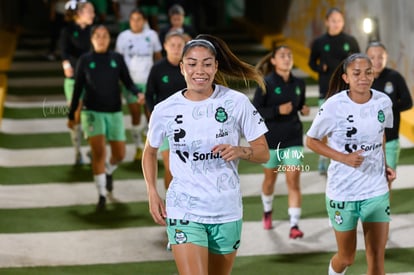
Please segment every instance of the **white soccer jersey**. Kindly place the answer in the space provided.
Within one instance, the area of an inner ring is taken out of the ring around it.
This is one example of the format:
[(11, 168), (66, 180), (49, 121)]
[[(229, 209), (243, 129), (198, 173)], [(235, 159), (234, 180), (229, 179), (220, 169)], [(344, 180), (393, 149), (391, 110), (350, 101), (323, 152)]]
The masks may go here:
[(154, 62), (153, 59), (153, 53), (162, 51), (162, 47), (157, 33), (151, 29), (146, 29), (139, 33), (134, 33), (130, 30), (126, 30), (120, 33), (116, 42), (116, 51), (122, 54), (128, 67), (131, 77), (134, 83), (146, 84), (150, 70)]
[(372, 89), (372, 96), (370, 100), (363, 104), (357, 104), (349, 98), (347, 91), (342, 91), (328, 99), (321, 107), (313, 122), (311, 127), (307, 133), (307, 136), (321, 140), (324, 136), (328, 136), (328, 145), (332, 148), (343, 153), (350, 153), (362, 149), (364, 158), (362, 165), (358, 168), (354, 168), (342, 163), (332, 160), (328, 169), (328, 180), (326, 190), (327, 196), (331, 199), (339, 201), (354, 201), (367, 199), (384, 194), (388, 191), (388, 187), (385, 172), (385, 162), (383, 148), (384, 128), (391, 128), (393, 124), (392, 103), (388, 96), (382, 93)]
[(245, 137), (247, 141), (253, 141), (265, 133), (267, 129), (263, 120), (246, 95), (216, 84), (214, 92), (210, 98), (200, 101), (192, 101), (185, 98), (182, 91), (178, 92), (156, 105), (149, 121), (148, 139), (150, 146), (158, 148), (163, 142), (164, 136), (168, 138), (170, 149), (170, 168), (173, 178), (166, 195), (167, 217), (173, 219), (180, 219), (204, 223), (221, 223), (234, 221), (242, 218), (242, 199), (237, 168), (238, 161), (225, 162), (218, 154), (212, 154), (212, 149), (215, 145), (224, 144), (239, 145), (241, 136)]

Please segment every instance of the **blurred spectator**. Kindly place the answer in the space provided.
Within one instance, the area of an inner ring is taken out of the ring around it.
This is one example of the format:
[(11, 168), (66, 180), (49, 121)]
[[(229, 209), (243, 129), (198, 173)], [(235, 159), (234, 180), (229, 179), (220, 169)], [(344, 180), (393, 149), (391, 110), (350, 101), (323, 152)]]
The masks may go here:
[[(184, 24), (185, 14), (183, 7), (177, 4), (171, 6), (169, 10), (168, 9), (169, 24), (161, 29), (159, 33), (160, 40), (161, 44), (164, 44), (166, 34), (171, 31), (174, 31), (182, 33), (188, 36), (188, 40), (192, 39), (193, 38), (197, 35), (196, 30), (190, 25), (188, 25)], [(162, 53), (165, 55), (165, 52)]]

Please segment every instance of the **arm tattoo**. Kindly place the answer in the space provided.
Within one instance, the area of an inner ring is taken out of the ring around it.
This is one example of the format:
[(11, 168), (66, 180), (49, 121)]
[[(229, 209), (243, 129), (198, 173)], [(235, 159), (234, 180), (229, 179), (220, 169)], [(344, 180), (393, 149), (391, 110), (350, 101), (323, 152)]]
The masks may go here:
[(243, 152), (246, 156), (245, 160), (246, 158), (246, 160), (250, 160), (251, 156), (252, 158), (253, 152), (252, 148), (248, 147), (244, 147), (246, 148), (243, 148)]

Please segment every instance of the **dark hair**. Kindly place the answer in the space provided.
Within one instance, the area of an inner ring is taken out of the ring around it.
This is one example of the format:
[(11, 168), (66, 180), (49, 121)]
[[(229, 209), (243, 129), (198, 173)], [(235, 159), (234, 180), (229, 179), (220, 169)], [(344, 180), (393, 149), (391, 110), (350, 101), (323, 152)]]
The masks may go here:
[(343, 80), (342, 75), (347, 72), (346, 71), (350, 64), (354, 62), (358, 59), (363, 59), (367, 60), (371, 65), (372, 63), (370, 59), (366, 54), (362, 53), (354, 53), (349, 56), (345, 59), (337, 66), (330, 79), (329, 86), (327, 93), (326, 98), (328, 98), (341, 91), (349, 89), (349, 85)]
[(258, 71), (265, 76), (266, 75), (273, 71), (274, 71), (274, 67), (270, 60), (274, 57), (275, 57), (276, 53), (281, 49), (290, 49), (290, 47), (284, 44), (280, 45), (278, 45), (274, 47), (272, 51), (266, 55), (261, 59), (259, 61), (255, 66)]
[(342, 15), (343, 15), (342, 11), (338, 8), (337, 7), (334, 7), (330, 8), (327, 12), (325, 16), (325, 19), (327, 19), (335, 12), (337, 12), (341, 14)]
[(388, 51), (387, 50), (384, 44), (379, 41), (373, 41), (369, 43), (366, 48), (366, 52), (372, 47), (381, 47), (384, 51)]
[(139, 8), (135, 8), (132, 10), (131, 11), (129, 15), (129, 18), (135, 13), (141, 14), (143, 18), (147, 20), (147, 16), (145, 12), (141, 9)]
[(253, 66), (241, 60), (234, 54), (223, 40), (215, 36), (207, 34), (199, 34), (196, 39), (188, 41), (183, 50), (182, 58), (186, 55), (187, 51), (192, 48), (197, 46), (206, 48), (214, 55), (218, 63), (218, 70), (214, 79), (217, 84), (228, 86), (227, 79), (243, 79), (247, 87), (249, 86), (247, 81), (252, 80), (258, 83), (261, 88), (265, 89), (263, 77)]
[(110, 32), (107, 26), (106, 26), (102, 24), (98, 24), (100, 25), (96, 25), (91, 28), (91, 38), (97, 30), (102, 28), (105, 29), (110, 35)]

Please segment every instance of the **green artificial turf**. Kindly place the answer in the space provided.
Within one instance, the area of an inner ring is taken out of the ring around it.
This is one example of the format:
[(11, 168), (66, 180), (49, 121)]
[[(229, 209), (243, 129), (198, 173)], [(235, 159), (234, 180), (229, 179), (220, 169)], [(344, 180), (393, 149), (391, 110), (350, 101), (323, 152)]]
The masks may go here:
[[(90, 165), (74, 166), (76, 165), (56, 165), (54, 166), (17, 167), (0, 167), (0, 184), (12, 185), (19, 184), (33, 184), (40, 183), (61, 182), (65, 183), (76, 182), (85, 182), (92, 181), (92, 173)], [(122, 162), (116, 172), (116, 179), (126, 179), (143, 178), (140, 164), (135, 162)], [(242, 174), (263, 173), (263, 168), (261, 165), (242, 160), (239, 166), (239, 173)], [(303, 160), (303, 168), (310, 171), (316, 171), (319, 157), (316, 153), (305, 153)], [(400, 161), (401, 165), (406, 164), (406, 165), (414, 163), (414, 148), (407, 149), (402, 149)], [(164, 173), (162, 162), (159, 162), (159, 177), (163, 177), (163, 171)], [(71, 160), (75, 157), (69, 154), (67, 157)]]
[[(134, 227), (145, 226), (156, 226), (148, 210), (148, 202), (142, 202), (140, 203), (108, 203), (107, 210), (103, 213), (95, 211), (95, 205), (79, 205), (67, 207), (52, 207), (29, 209), (0, 209), (0, 216), (9, 218), (0, 220), (0, 233), (17, 233), (40, 232), (50, 232), (97, 229), (110, 229)], [(92, 182), (90, 188), (95, 188)]]
[[(92, 181), (92, 172), (89, 164), (79, 166), (68, 165), (17, 167), (0, 167), (0, 184), (12, 185), (17, 184), (31, 184), (57, 182), (79, 182)], [(127, 179), (142, 178), (142, 170), (139, 162), (122, 162), (116, 171), (115, 175), (117, 179)], [(259, 164), (249, 162), (242, 160), (239, 166), (239, 174), (263, 173), (263, 167)], [(311, 153), (305, 153), (303, 160), (303, 168), (310, 171), (317, 170), (318, 155)], [(159, 177), (162, 177), (164, 172), (161, 160), (159, 163)], [(74, 161), (74, 155), (67, 155), (68, 159)]]
[(318, 107), (319, 102), (319, 98), (317, 97), (307, 97), (306, 100), (306, 105), (310, 107)]
[[(52, 133), (30, 134), (10, 134), (0, 133), (0, 147), (10, 149), (36, 149), (58, 147), (72, 147), (72, 145), (68, 129), (68, 133)], [(81, 144), (86, 145), (87, 143), (84, 139)], [(74, 156), (68, 156), (68, 158), (72, 158)]]
[(5, 107), (3, 115), (4, 118), (13, 119), (35, 119), (58, 118), (66, 118), (70, 108), (66, 105), (57, 106), (55, 105), (50, 105), (45, 102), (44, 107), (40, 108), (33, 107), (27, 108), (15, 108)]
[[(62, 118), (66, 119), (69, 111), (69, 107), (65, 104), (61, 105), (57, 105), (51, 104), (45, 99), (42, 107), (17, 108), (11, 108), (6, 106), (4, 109), (3, 117), (10, 119), (35, 119), (56, 118)], [(128, 107), (125, 103), (122, 107), (122, 110), (125, 115), (129, 114)]]
[[(107, 229), (131, 227), (146, 226), (156, 226), (149, 213), (147, 202), (136, 202), (132, 203), (118, 203), (108, 204), (108, 210), (103, 213), (95, 213), (95, 205), (80, 205), (64, 207), (31, 208), (27, 209), (0, 209), (0, 217), (7, 217), (7, 219), (0, 219), (0, 233), (48, 232), (81, 230), (96, 229)], [(311, 218), (322, 218), (326, 217), (325, 201), (325, 194), (307, 194), (302, 196), (302, 219)], [(406, 214), (412, 212), (412, 204), (411, 199), (414, 195), (414, 189), (401, 189), (392, 191), (392, 214)], [(261, 221), (263, 208), (260, 196), (243, 197), (244, 213), (244, 221)], [(275, 208), (273, 218), (277, 220), (284, 220), (288, 221), (287, 208), (287, 195), (277, 195), (274, 202)], [(93, 182), (90, 188), (94, 188)], [(258, 190), (261, 186), (257, 184)]]
[[(50, 183), (93, 182), (91, 166), (87, 164), (84, 165), (59, 165), (53, 166), (21, 167), (0, 167), (0, 184), (10, 185), (27, 184)], [(123, 162), (118, 167), (114, 175), (115, 179), (121, 180), (128, 179), (143, 179), (141, 164), (140, 163), (134, 162)], [(164, 171), (163, 166), (160, 162), (159, 169), (159, 176), (162, 177)], [(69, 158), (74, 160), (74, 156), (70, 155)]]

